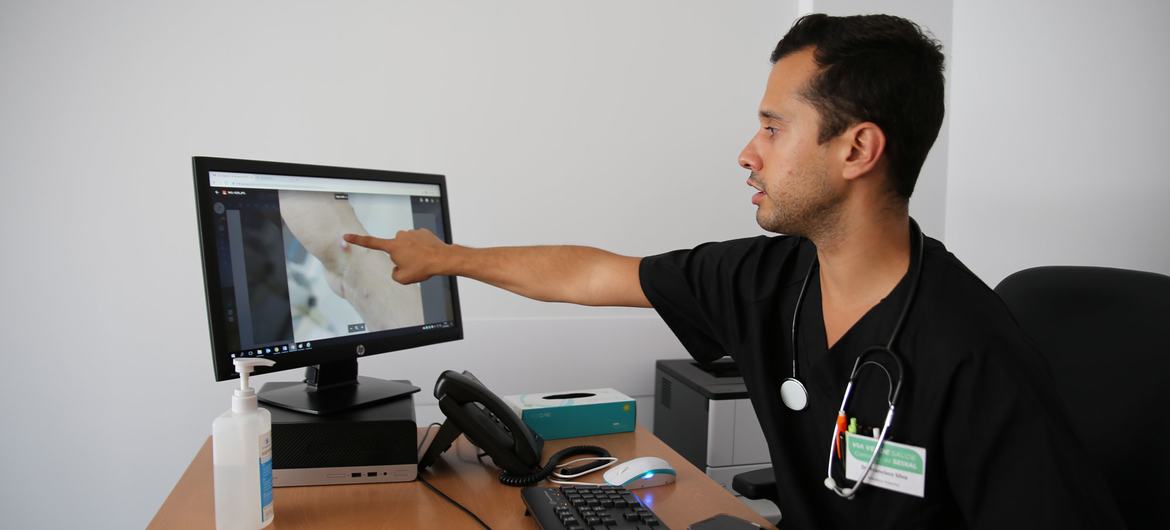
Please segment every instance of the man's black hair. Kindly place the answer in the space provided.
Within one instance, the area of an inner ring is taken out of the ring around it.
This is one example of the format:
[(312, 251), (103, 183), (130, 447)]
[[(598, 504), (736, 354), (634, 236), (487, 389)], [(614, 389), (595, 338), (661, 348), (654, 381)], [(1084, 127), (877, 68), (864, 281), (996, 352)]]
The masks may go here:
[(822, 144), (856, 123), (867, 121), (877, 124), (886, 136), (885, 152), (893, 191), (902, 199), (909, 199), (924, 161), (939, 132), (944, 114), (944, 57), (939, 43), (923, 32), (917, 24), (897, 16), (879, 15), (836, 17), (821, 14), (810, 14), (799, 19), (777, 45), (770, 57), (773, 64), (790, 54), (812, 46), (819, 71), (803, 90), (802, 96), (817, 109), (821, 120), (818, 142)]

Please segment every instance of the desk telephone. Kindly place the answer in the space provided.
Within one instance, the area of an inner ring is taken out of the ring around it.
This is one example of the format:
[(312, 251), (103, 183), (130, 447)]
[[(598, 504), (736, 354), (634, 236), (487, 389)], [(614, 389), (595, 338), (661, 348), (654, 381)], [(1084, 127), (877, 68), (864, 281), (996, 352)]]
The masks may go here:
[(500, 482), (513, 486), (522, 486), (539, 482), (552, 474), (557, 463), (567, 457), (583, 454), (610, 457), (607, 450), (594, 446), (577, 446), (568, 448), (553, 455), (547, 464), (542, 465), (540, 459), (545, 441), (525, 425), (517, 414), (501, 399), (487, 388), (471, 373), (448, 370), (442, 373), (436, 382), (434, 392), (440, 409), (447, 418), (417, 465), (420, 473), (435, 463), (441, 453), (447, 450), (459, 435), (463, 434), (475, 445), (483, 450), (501, 470)]

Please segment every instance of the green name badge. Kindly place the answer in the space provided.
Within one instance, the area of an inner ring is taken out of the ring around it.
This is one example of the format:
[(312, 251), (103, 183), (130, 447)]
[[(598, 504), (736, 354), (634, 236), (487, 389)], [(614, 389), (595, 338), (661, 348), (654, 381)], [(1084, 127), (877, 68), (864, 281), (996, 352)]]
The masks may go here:
[[(865, 484), (922, 498), (924, 493), (926, 466), (926, 452), (924, 448), (894, 442), (886, 440), (874, 466), (864, 481)], [(845, 469), (847, 478), (855, 481), (859, 478), (872, 455), (877, 442), (875, 438), (858, 434), (846, 433)]]

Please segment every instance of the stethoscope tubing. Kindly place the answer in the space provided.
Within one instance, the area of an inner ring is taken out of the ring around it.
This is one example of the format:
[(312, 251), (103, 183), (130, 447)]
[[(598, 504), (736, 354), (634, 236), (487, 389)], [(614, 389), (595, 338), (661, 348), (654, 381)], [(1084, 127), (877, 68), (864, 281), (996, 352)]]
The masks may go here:
[[(864, 467), (860, 476), (851, 487), (841, 488), (832, 477), (833, 457), (841, 431), (840, 422), (835, 422), (829, 448), (829, 456), (825, 486), (843, 498), (852, 498), (861, 487), (877, 461), (893, 421), (897, 402), (906, 376), (903, 362), (893, 347), (901, 331), (914, 300), (921, 277), (922, 264), (924, 260), (924, 236), (914, 219), (910, 219), (911, 237), (917, 240), (911, 256), (911, 281), (907, 297), (886, 346), (875, 346), (866, 350), (855, 359), (841, 403), (838, 416), (843, 417), (858, 375), (865, 366), (876, 366), (885, 373), (889, 385), (887, 394), (888, 410), (873, 452)], [(808, 397), (807, 390), (798, 377), (798, 359), (797, 336), (799, 317), (804, 297), (812, 276), (819, 266), (815, 254), (800, 288), (791, 327), (792, 375), (781, 384), (781, 397), (785, 405), (793, 411), (803, 410), (807, 405)], [(893, 359), (898, 371), (896, 382), (885, 365), (867, 358), (876, 353), (884, 353)]]
[[(917, 236), (916, 252), (912, 251), (911, 260), (911, 267), (912, 281), (906, 299), (886, 346), (888, 350), (892, 351), (893, 345), (900, 333), (906, 317), (915, 298), (921, 274), (925, 238), (916, 222), (910, 218), (911, 237)], [(790, 335), (792, 356), (792, 367), (790, 379), (799, 381), (798, 372), (798, 357), (799, 353), (797, 345), (798, 325), (804, 297), (813, 274), (818, 268), (819, 262), (814, 254), (813, 260), (808, 269), (802, 283), (795, 306)]]

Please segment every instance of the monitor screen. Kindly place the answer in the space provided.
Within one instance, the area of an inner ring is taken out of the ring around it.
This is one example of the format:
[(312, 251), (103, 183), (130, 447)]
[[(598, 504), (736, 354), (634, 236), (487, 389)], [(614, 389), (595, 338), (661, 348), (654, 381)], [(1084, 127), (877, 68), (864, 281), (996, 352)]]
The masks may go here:
[(393, 263), (386, 253), (347, 244), (341, 236), (349, 232), (392, 239), (399, 230), (427, 229), (449, 244), (451, 240), (445, 177), (438, 175), (200, 157), (194, 158), (196, 189), (216, 381), (237, 377), (231, 360), (237, 357), (262, 357), (277, 361), (275, 366), (259, 373), (351, 360), (364, 356), (463, 338), (455, 278), (437, 277), (405, 286), (392, 280)]

